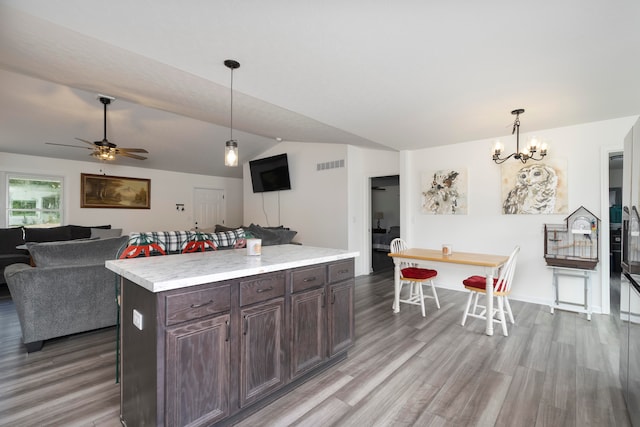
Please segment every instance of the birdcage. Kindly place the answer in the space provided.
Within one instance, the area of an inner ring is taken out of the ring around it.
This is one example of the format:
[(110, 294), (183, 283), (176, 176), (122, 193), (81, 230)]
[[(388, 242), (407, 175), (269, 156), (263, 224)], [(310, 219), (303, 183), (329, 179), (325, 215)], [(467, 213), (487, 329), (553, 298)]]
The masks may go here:
[(594, 269), (598, 263), (599, 243), (599, 226), (600, 220), (587, 209), (582, 206), (565, 219), (565, 224), (545, 224), (544, 232), (545, 236), (544, 253), (545, 260), (549, 266), (589, 269)]

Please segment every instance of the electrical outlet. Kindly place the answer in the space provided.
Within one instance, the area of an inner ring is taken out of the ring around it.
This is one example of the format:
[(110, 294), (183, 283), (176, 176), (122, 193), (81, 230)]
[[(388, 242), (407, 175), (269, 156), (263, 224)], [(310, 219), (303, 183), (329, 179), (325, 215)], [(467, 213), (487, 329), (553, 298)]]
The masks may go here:
[(143, 317), (141, 313), (135, 309), (133, 311), (133, 324), (140, 330), (144, 329), (143, 328)]

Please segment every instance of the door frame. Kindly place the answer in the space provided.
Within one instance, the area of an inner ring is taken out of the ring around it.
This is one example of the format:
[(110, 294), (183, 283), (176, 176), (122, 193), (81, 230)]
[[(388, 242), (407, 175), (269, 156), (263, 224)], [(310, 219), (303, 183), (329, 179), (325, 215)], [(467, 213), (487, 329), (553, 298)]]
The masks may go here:
[(623, 145), (617, 145), (615, 146), (601, 146), (601, 219), (600, 241), (601, 243), (600, 264), (601, 282), (601, 314), (610, 315), (610, 261), (609, 257), (610, 251), (610, 234), (609, 195), (609, 158), (611, 153), (615, 153), (623, 151)]

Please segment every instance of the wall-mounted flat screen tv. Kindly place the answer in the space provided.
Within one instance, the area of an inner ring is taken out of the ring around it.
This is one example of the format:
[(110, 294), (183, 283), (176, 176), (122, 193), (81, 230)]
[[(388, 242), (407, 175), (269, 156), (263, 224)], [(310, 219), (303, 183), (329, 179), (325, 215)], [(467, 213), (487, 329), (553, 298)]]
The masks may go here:
[(255, 160), (249, 162), (252, 184), (254, 193), (287, 190), (291, 189), (289, 172), (287, 154), (283, 154)]

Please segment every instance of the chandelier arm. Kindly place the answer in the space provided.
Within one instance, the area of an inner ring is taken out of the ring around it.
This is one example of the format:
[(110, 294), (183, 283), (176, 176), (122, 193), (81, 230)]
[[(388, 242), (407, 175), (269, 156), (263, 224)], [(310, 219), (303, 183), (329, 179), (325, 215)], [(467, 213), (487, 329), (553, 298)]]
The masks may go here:
[(493, 159), (496, 164), (501, 164), (503, 163), (515, 155), (517, 153), (513, 153), (511, 154), (505, 158), (500, 158), (497, 154), (493, 156)]

